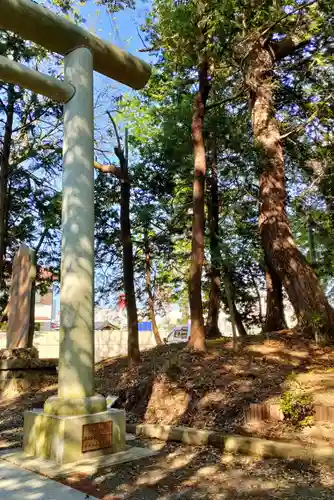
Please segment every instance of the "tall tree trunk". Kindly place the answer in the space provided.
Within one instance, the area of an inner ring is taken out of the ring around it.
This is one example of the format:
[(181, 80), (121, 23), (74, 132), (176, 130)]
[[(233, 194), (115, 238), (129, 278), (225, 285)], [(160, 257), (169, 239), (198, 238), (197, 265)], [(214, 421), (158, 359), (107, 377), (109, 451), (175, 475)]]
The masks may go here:
[(314, 225), (313, 220), (311, 215), (309, 215), (308, 220), (308, 232), (309, 252), (309, 260), (313, 268), (316, 264), (317, 259), (316, 256), (315, 242), (314, 233)]
[(146, 290), (148, 298), (149, 317), (152, 323), (152, 327), (155, 340), (157, 345), (162, 344), (162, 342), (156, 321), (154, 305), (154, 296), (152, 291), (151, 278), (151, 255), (149, 242), (148, 237), (147, 231), (145, 228), (144, 233), (145, 259), (145, 276)]
[(262, 307), (261, 294), (260, 294), (258, 286), (256, 282), (253, 274), (251, 268), (250, 271), (250, 276), (253, 283), (254, 288), (257, 296), (259, 307), (259, 321), (260, 325), (262, 325), (263, 319)]
[(206, 335), (207, 338), (216, 338), (221, 336), (218, 325), (220, 298), (220, 289), (221, 285), (220, 278), (220, 272), (221, 262), (219, 244), (219, 201), (218, 186), (217, 161), (216, 138), (214, 133), (211, 142), (210, 175), (208, 182), (211, 191), (207, 193), (207, 201), (210, 236), (210, 256), (211, 260), (210, 279), (210, 289)]
[(274, 53), (262, 43), (257, 42), (249, 53), (245, 62), (245, 82), (250, 91), (250, 96), (252, 115), (252, 123), (254, 138), (262, 153), (263, 159), (263, 167), (260, 179), (260, 192), (261, 206), (259, 224), (261, 240), (267, 261), (277, 274), (285, 289), (294, 308), (300, 326), (304, 329), (305, 333), (312, 333), (318, 341), (325, 342), (334, 336), (334, 313), (327, 300), (318, 279), (313, 270), (295, 244), (289, 224), (285, 208), (286, 191), (285, 187), (283, 150), (278, 123), (275, 118), (275, 114), (273, 94), (273, 75)]
[(120, 209), (120, 219), (123, 262), (123, 281), (125, 294), (127, 314), (128, 336), (128, 363), (131, 366), (140, 362), (140, 357), (138, 327), (138, 319), (135, 292), (134, 279), (133, 245), (132, 244), (130, 214), (130, 180), (128, 168), (128, 132), (125, 128), (125, 144), (124, 151), (121, 144), (121, 140), (116, 123), (110, 112), (106, 112), (113, 125), (117, 142), (117, 146), (113, 149), (119, 161), (119, 168), (114, 165), (104, 165), (94, 162), (94, 168), (104, 173), (111, 173), (120, 180), (121, 186)]
[(36, 294), (36, 289), (37, 267), (37, 256), (35, 251), (32, 257), (32, 264), (34, 267), (32, 279), (31, 289), (30, 312), (30, 318), (28, 334), (27, 343), (27, 347), (33, 347), (33, 343), (35, 328), (35, 316)]
[(0, 153), (0, 290), (5, 290), (4, 275), (7, 242), (8, 222), (8, 183), (9, 165), (12, 136), (14, 111), (15, 91), (13, 85), (9, 85), (7, 93), (6, 120), (4, 132), (3, 145), (2, 151)]
[(235, 297), (236, 296), (234, 283), (233, 282), (233, 277), (230, 269), (227, 263), (223, 261), (222, 267), (223, 265), (223, 278), (229, 310), (231, 316), (231, 320), (234, 321), (235, 326), (238, 331), (238, 335), (243, 339), (247, 337), (247, 332), (243, 324), (242, 317), (236, 306)]
[(223, 278), (225, 290), (227, 301), (229, 311), (231, 320), (232, 330), (233, 345), (233, 349), (237, 348), (236, 324), (236, 323), (234, 302), (232, 296), (231, 283), (226, 273), (223, 273)]
[(121, 183), (121, 193), (120, 216), (121, 234), (123, 254), (123, 271), (124, 287), (126, 299), (128, 332), (128, 359), (130, 365), (136, 364), (140, 362), (139, 340), (138, 329), (138, 319), (134, 283), (133, 245), (132, 244), (130, 220), (130, 184), (128, 180), (126, 180)]
[(265, 333), (282, 330), (288, 327), (287, 326), (284, 315), (283, 294), (282, 283), (275, 270), (268, 265), (266, 268), (266, 284), (267, 290), (266, 313), (266, 317), (262, 327), (262, 332)]
[(204, 224), (205, 218), (204, 211), (206, 163), (205, 148), (203, 133), (203, 129), (206, 103), (210, 88), (208, 77), (208, 61), (205, 59), (200, 62), (199, 69), (199, 90), (195, 97), (193, 109), (192, 124), (192, 134), (194, 157), (193, 205), (192, 236), (192, 245), (191, 260), (189, 282), (189, 298), (191, 325), (191, 333), (189, 342), (189, 346), (195, 351), (205, 351), (205, 335), (201, 289), (202, 270), (204, 258)]
[(125, 132), (125, 153), (122, 149), (116, 125), (110, 114), (109, 115), (115, 128), (118, 142), (118, 146), (114, 149), (115, 153), (119, 160), (121, 173), (121, 190), (120, 213), (120, 221), (123, 256), (123, 274), (124, 288), (126, 300), (127, 315), (128, 333), (128, 361), (130, 366), (140, 362), (139, 338), (138, 329), (138, 320), (134, 282), (134, 272), (133, 249), (131, 233), (130, 212), (130, 182), (128, 168), (128, 149), (127, 128)]
[(243, 339), (247, 338), (248, 335), (243, 323), (242, 316), (237, 307), (234, 300), (233, 299), (232, 305), (233, 303), (233, 306), (235, 322), (238, 332), (239, 337), (240, 337)]

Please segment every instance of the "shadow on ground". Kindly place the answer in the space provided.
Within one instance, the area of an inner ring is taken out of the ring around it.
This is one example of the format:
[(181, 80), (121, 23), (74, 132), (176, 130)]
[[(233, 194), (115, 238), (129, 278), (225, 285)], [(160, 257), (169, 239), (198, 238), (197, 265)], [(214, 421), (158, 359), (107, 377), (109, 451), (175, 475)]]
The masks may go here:
[[(119, 405), (127, 410), (129, 421), (207, 427), (230, 432), (244, 433), (244, 414), (251, 403), (259, 403), (281, 394), (291, 374), (302, 375), (316, 373), (330, 373), (334, 367), (333, 349), (320, 349), (311, 343), (306, 344), (299, 338), (281, 335), (270, 338), (252, 338), (235, 353), (231, 345), (225, 341), (209, 344), (207, 354), (198, 355), (185, 351), (184, 345), (160, 346), (142, 354), (142, 362), (137, 368), (127, 369), (127, 358), (114, 358), (97, 364), (97, 386), (99, 393), (119, 394)], [(99, 498), (133, 500), (219, 499), (223, 500), (242, 499), (279, 499), (334, 498), (334, 475), (329, 466), (314, 465), (294, 460), (264, 460), (246, 457), (233, 457), (223, 454), (219, 449), (190, 447), (169, 443), (157, 456), (102, 471), (92, 477), (73, 476), (68, 480), (70, 484)], [(20, 445), (24, 410), (43, 406), (44, 402), (56, 389), (45, 390), (22, 395), (15, 400), (0, 403), (1, 419), (1, 447)], [(314, 387), (319, 391), (321, 376)], [(330, 382), (326, 385), (329, 393), (333, 388)]]
[(300, 337), (287, 334), (279, 334), (269, 337), (251, 337), (237, 352), (233, 351), (231, 343), (226, 341), (209, 343), (207, 352), (203, 355), (196, 355), (185, 350), (183, 345), (160, 346), (142, 354), (142, 364), (137, 368), (128, 370), (126, 358), (117, 358), (106, 360), (98, 365), (97, 375), (101, 378), (99, 390), (119, 394), (118, 406), (127, 409), (129, 422), (159, 423), (217, 429), (222, 431), (247, 434), (244, 417), (251, 403), (260, 403), (280, 397), (286, 389), (287, 382), (290, 378), (311, 373), (304, 385), (310, 384), (309, 392), (316, 395), (322, 390), (328, 395), (332, 393), (334, 404), (334, 377), (318, 377), (316, 385), (312, 379), (317, 375), (334, 370), (334, 350), (330, 348), (320, 349), (311, 342), (304, 342)]
[(176, 444), (168, 444), (157, 456), (103, 470), (88, 479), (72, 477), (69, 482), (75, 487), (105, 500), (147, 500), (206, 499), (211, 500), (254, 499), (284, 499), (291, 500), (315, 498), (320, 499), (333, 499), (334, 475), (329, 467), (313, 465), (299, 460), (264, 460), (247, 457), (236, 457), (222, 454), (218, 449), (189, 447)]

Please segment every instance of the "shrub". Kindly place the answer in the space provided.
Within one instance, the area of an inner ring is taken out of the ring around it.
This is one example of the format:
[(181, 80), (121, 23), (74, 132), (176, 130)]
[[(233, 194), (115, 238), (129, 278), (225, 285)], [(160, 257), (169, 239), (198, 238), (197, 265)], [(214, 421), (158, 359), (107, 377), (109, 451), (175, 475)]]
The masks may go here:
[(308, 393), (302, 392), (286, 391), (282, 396), (280, 402), (280, 407), (283, 413), (285, 420), (289, 421), (291, 424), (299, 426), (307, 426), (313, 424), (314, 407), (313, 400), (312, 396)]

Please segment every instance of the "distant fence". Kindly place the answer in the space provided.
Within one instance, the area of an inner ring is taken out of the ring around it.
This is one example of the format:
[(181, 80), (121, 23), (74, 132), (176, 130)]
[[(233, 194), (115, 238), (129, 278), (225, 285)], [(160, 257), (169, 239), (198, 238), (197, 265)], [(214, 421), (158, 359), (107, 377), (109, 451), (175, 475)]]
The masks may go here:
[[(127, 341), (128, 335), (126, 330), (103, 330), (101, 331), (95, 331), (95, 360), (96, 362), (109, 357), (127, 355)], [(34, 344), (38, 350), (41, 359), (48, 358), (58, 358), (59, 354), (59, 330), (47, 331), (49, 332), (43, 331), (35, 332), (34, 337)], [(139, 342), (140, 350), (145, 350), (156, 346), (153, 331), (145, 331), (141, 330), (139, 333)], [(0, 332), (0, 348), (6, 348), (6, 332)]]

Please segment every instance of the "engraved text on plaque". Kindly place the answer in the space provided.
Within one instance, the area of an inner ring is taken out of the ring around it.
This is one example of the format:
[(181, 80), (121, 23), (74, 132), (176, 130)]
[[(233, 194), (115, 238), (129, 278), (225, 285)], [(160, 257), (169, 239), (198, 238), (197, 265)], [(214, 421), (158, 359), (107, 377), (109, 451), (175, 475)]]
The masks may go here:
[(112, 421), (107, 421), (105, 422), (101, 422), (83, 425), (82, 438), (82, 453), (106, 448), (110, 448), (112, 445)]

